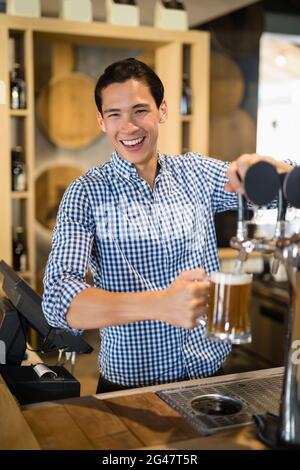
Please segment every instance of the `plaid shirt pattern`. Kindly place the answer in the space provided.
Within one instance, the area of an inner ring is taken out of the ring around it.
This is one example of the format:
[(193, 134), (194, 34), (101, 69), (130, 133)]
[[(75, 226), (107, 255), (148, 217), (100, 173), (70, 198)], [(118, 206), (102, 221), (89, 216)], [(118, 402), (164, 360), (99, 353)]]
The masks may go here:
[[(66, 191), (61, 202), (53, 235), (52, 248), (48, 261), (44, 281), (43, 312), (49, 324), (55, 327), (63, 327), (79, 335), (82, 330), (71, 330), (66, 321), (66, 313), (73, 298), (90, 285), (86, 281), (86, 275), (89, 265), (93, 276), (94, 286), (112, 292), (133, 292), (165, 289), (184, 270), (202, 267), (209, 273), (219, 269), (214, 220), (214, 213), (236, 208), (236, 194), (224, 192), (228, 163), (202, 156), (196, 152), (183, 155), (158, 155), (159, 168), (153, 191), (145, 180), (140, 178), (133, 164), (126, 161), (114, 152), (110, 161), (103, 165), (96, 166), (74, 181)], [(140, 386), (170, 382), (189, 377), (194, 378), (210, 376), (219, 368), (231, 349), (230, 342), (215, 342), (206, 338), (203, 325), (189, 330), (158, 321), (149, 320), (100, 329), (101, 345), (99, 356), (99, 367), (102, 375), (111, 382), (131, 386)]]

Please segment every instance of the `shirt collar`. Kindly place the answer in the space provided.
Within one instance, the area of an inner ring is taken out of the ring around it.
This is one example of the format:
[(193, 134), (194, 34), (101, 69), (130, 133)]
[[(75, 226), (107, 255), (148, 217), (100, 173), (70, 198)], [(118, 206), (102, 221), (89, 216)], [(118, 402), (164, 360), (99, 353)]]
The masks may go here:
[(136, 168), (135, 168), (134, 164), (127, 161), (120, 156), (118, 154), (115, 150), (112, 154), (112, 156), (111, 160), (114, 167), (118, 175), (122, 176), (126, 179), (128, 179), (132, 176), (136, 176), (137, 174)]
[[(135, 167), (133, 163), (131, 163), (124, 159), (115, 151), (112, 154), (111, 160), (113, 165), (115, 169), (118, 174), (126, 179), (129, 179), (133, 177), (137, 177), (139, 175), (138, 174)], [(158, 162), (160, 166), (159, 174), (160, 173), (167, 173), (167, 166), (166, 162), (165, 155), (158, 153)]]

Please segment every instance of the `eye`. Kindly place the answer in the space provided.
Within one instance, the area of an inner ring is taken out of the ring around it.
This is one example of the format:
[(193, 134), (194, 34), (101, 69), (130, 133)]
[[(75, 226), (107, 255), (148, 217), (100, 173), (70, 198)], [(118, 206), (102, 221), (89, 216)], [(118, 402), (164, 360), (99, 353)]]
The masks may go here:
[(109, 118), (113, 117), (117, 117), (120, 115), (117, 113), (113, 113), (108, 115)]
[(140, 109), (135, 112), (139, 114), (147, 112), (149, 110), (145, 109)]

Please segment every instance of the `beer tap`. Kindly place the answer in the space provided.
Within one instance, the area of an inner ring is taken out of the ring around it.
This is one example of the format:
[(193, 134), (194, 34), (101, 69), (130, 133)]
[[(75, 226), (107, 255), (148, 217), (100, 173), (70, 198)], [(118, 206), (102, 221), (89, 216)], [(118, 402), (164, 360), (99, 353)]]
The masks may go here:
[(256, 205), (269, 205), (278, 194), (278, 213), (276, 226), (273, 237), (262, 237), (244, 238), (236, 236), (231, 239), (231, 246), (240, 251), (245, 249), (258, 251), (264, 253), (273, 254), (276, 260), (283, 263), (286, 268), (290, 292), (290, 302), (287, 320), (285, 352), (285, 367), (279, 417), (269, 414), (254, 416), (258, 431), (258, 437), (271, 448), (300, 448), (300, 356), (299, 352), (300, 344), (300, 227), (293, 234), (287, 234), (285, 218), (287, 203), (300, 210), (300, 166), (296, 167), (289, 173), (281, 176), (277, 174), (275, 167), (265, 162), (261, 162), (251, 166), (245, 176), (244, 185), (247, 198)]
[(237, 274), (241, 273), (243, 266), (244, 262), (247, 260), (248, 254), (245, 243), (248, 238), (247, 219), (247, 203), (246, 198), (242, 195), (238, 193), (238, 212), (237, 229), (237, 233), (236, 238), (241, 244), (241, 248), (235, 263), (234, 272)]
[[(257, 206), (265, 206), (271, 202), (276, 196), (280, 186), (280, 182), (278, 174), (274, 166), (266, 162), (259, 162), (250, 167), (244, 180), (244, 187), (246, 196), (238, 194), (238, 213), (237, 232), (236, 237), (232, 238), (230, 243), (233, 248), (237, 249), (239, 253), (235, 266), (235, 272), (240, 272), (242, 268), (243, 262), (245, 262), (248, 256), (255, 248), (252, 238), (249, 238), (248, 233), (247, 210), (247, 199)], [(266, 248), (263, 239), (261, 241), (260, 249)], [(256, 239), (256, 246), (259, 241), (260, 240)]]
[[(286, 213), (288, 205), (287, 200), (284, 196), (283, 191), (283, 187), (285, 179), (287, 176), (286, 172), (279, 175), (280, 184), (278, 190), (277, 213), (277, 220), (274, 233), (274, 239), (278, 241), (280, 239), (284, 239), (285, 235), (285, 229), (286, 223), (285, 221), (286, 217)], [(276, 256), (277, 252), (275, 252), (273, 258), (273, 262), (271, 268), (271, 274), (276, 275), (278, 271), (280, 263), (280, 256)]]

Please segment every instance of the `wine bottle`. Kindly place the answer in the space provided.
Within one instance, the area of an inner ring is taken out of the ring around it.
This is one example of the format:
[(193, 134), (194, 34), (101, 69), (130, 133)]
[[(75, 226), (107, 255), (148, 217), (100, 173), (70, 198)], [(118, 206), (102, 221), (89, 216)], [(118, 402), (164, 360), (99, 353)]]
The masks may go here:
[(20, 64), (15, 63), (10, 75), (10, 82), (11, 104), (11, 109), (26, 109), (26, 85), (25, 81), (21, 77)]
[(26, 174), (26, 169), (24, 159), (23, 150), (21, 146), (16, 146), (18, 147), (13, 148), (11, 152), (12, 168), (12, 191), (24, 191), (27, 189)]
[(118, 4), (129, 5), (136, 6), (136, 1), (134, 0), (113, 0), (114, 2), (114, 3)]
[(27, 254), (25, 242), (24, 228), (21, 226), (17, 226), (15, 230), (15, 233), (13, 241), (13, 266), (16, 271), (18, 271), (23, 272), (27, 270)]
[(184, 115), (190, 115), (192, 112), (192, 96), (191, 89), (189, 83), (189, 79), (188, 75), (184, 74), (183, 77), (182, 89), (181, 106), (181, 114)]
[(185, 8), (182, 0), (162, 0), (163, 6), (168, 9), (185, 10)]

